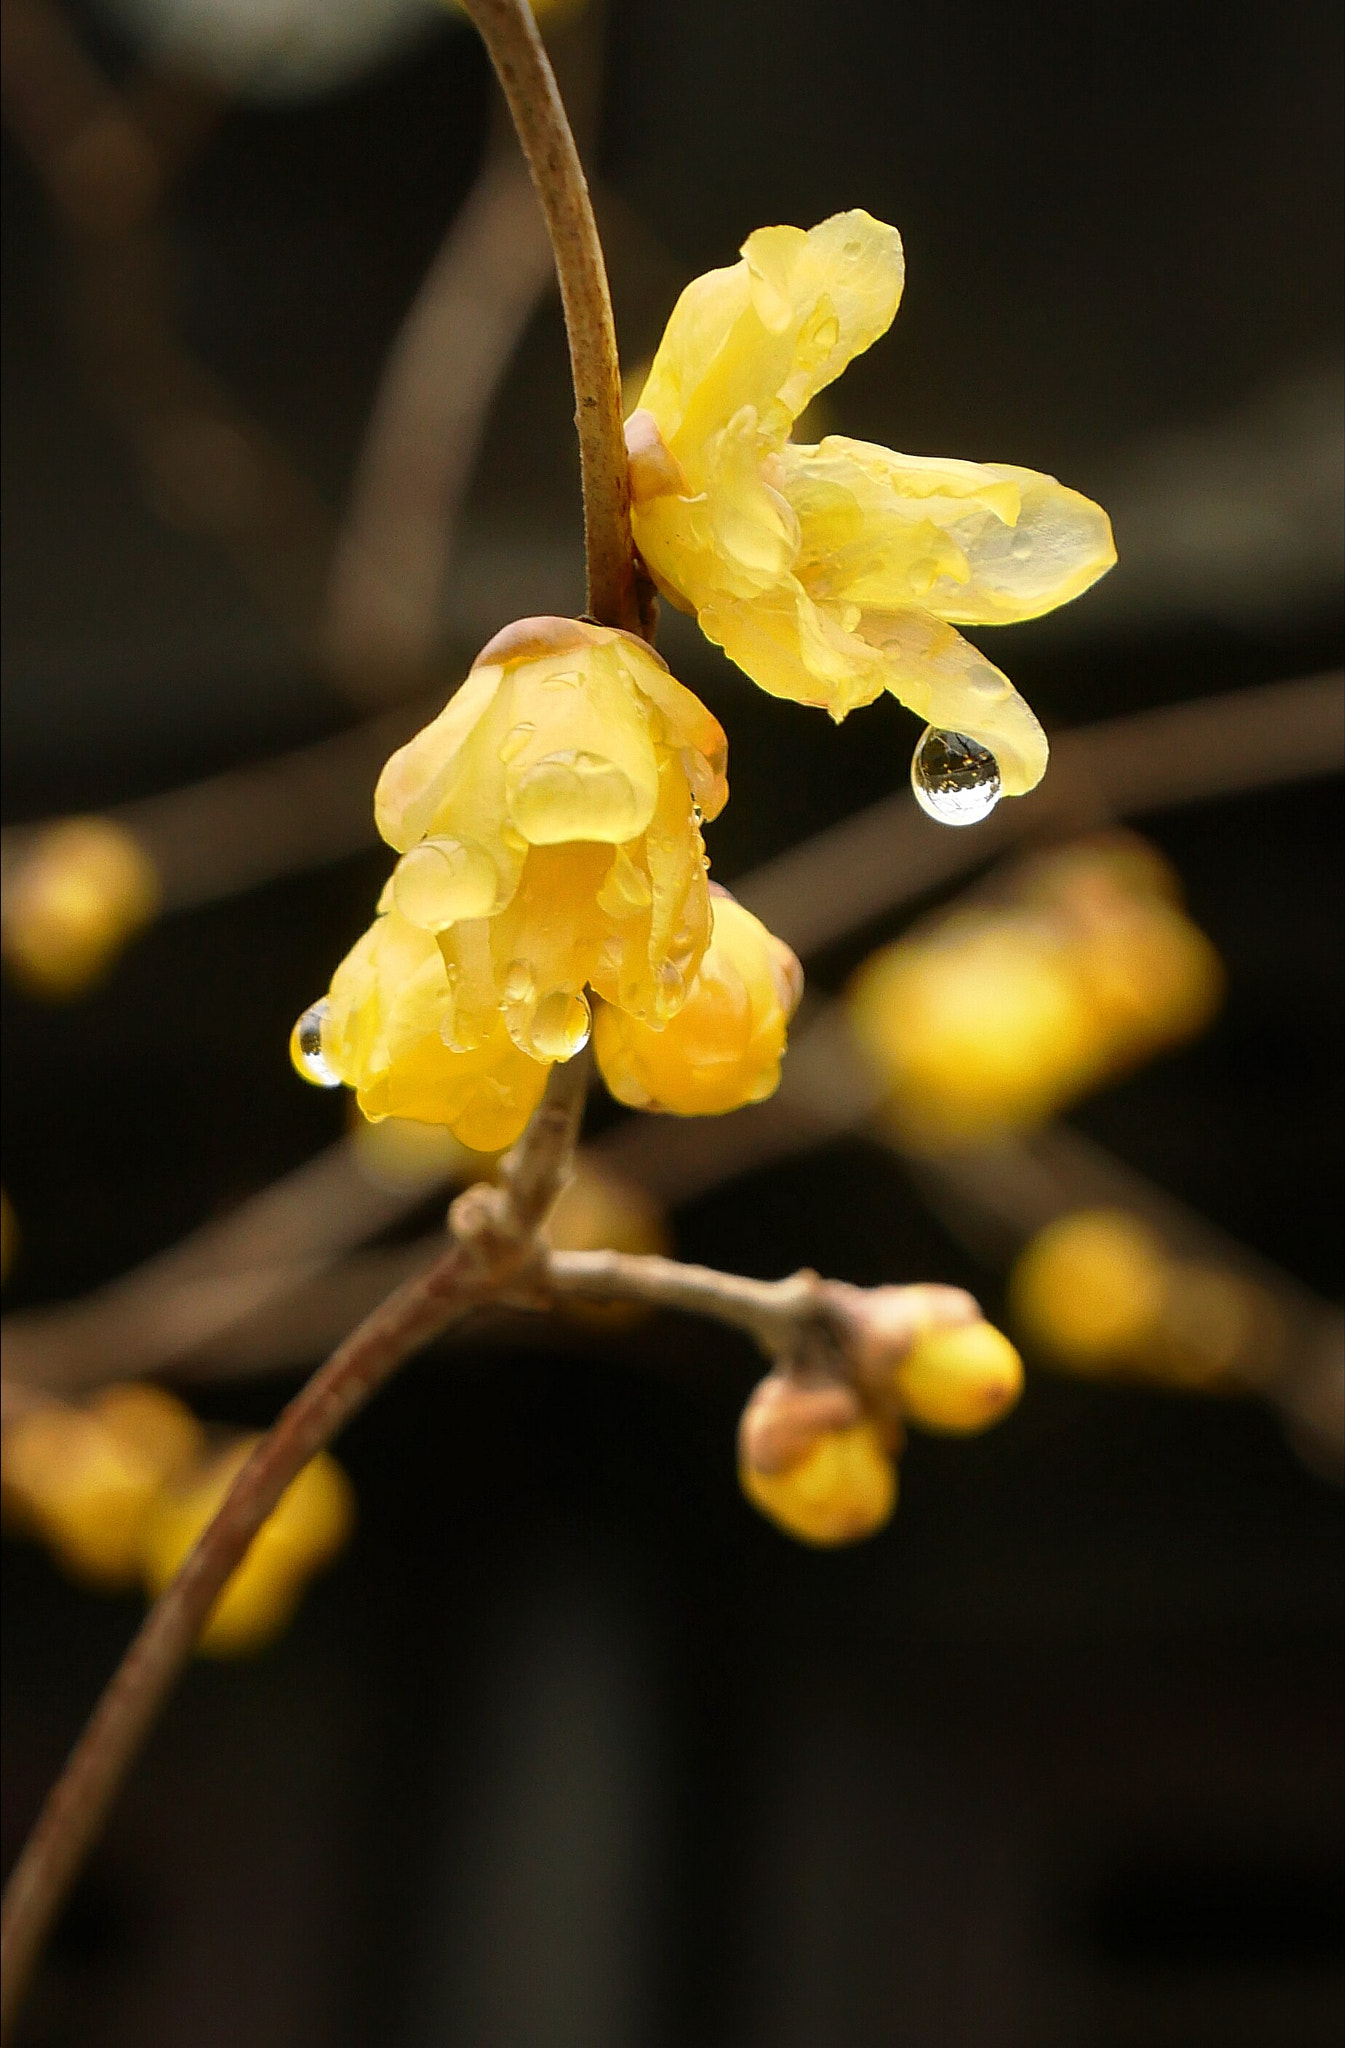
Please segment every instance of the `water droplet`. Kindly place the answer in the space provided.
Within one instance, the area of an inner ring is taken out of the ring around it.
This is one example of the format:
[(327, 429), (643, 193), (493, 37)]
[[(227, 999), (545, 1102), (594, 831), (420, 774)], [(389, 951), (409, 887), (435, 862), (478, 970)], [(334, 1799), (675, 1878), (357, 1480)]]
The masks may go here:
[(499, 758), (507, 765), (522, 751), (537, 730), (532, 722), (522, 721), (513, 726), (501, 743), (499, 749)]
[(410, 922), (429, 931), (444, 931), (458, 922), (486, 916), (494, 909), (499, 883), (495, 866), (483, 849), (468, 846), (451, 837), (441, 836), (427, 838), (404, 854), (393, 875), (393, 897), (397, 910)]
[(942, 824), (958, 827), (979, 823), (989, 815), (1001, 797), (1002, 781), (995, 755), (966, 734), (928, 726), (912, 756), (911, 784), (918, 805), (929, 817)]
[(545, 995), (536, 1007), (530, 1033), (532, 1046), (541, 1058), (553, 1060), (568, 1060), (581, 1051), (588, 1042), (592, 1026), (591, 1012), (585, 996), (558, 988)]
[(515, 959), (508, 967), (503, 982), (503, 996), (509, 1003), (522, 1004), (531, 1001), (535, 994), (536, 986), (532, 970), (524, 959)]
[(295, 1025), (290, 1037), (290, 1055), (297, 1072), (312, 1085), (329, 1088), (341, 1085), (341, 1077), (328, 1062), (323, 1049), (323, 1026), (329, 1014), (329, 1000), (323, 998), (304, 1012)]
[(623, 848), (618, 848), (597, 897), (598, 906), (608, 916), (618, 919), (630, 917), (649, 907), (652, 901), (652, 891), (648, 876), (630, 858)]

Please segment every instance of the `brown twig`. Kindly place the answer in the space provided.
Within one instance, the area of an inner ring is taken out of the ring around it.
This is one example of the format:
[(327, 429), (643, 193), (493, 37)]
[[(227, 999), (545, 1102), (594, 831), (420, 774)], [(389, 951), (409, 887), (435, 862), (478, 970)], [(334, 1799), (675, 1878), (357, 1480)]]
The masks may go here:
[(631, 533), (627, 460), (623, 434), (619, 363), (605, 264), (584, 172), (548, 57), (526, 0), (462, 0), (484, 41), (506, 97), (544, 213), (554, 253), (568, 336), (582, 472), (589, 614), (596, 622), (639, 632), (643, 630)]
[(548, 1093), (523, 1138), (504, 1164), (501, 1187), (468, 1189), (451, 1211), (449, 1244), (435, 1265), (394, 1292), (344, 1341), (287, 1407), (239, 1474), (225, 1502), (164, 1594), (154, 1605), (85, 1728), (10, 1877), (4, 1894), (0, 2028), (7, 2036), (40, 1947), (105, 1816), (226, 1582), (289, 1483), (413, 1352), (462, 1314), (508, 1290), (544, 1254), (537, 1234), (568, 1173), (588, 1082), (583, 1059), (553, 1069)]

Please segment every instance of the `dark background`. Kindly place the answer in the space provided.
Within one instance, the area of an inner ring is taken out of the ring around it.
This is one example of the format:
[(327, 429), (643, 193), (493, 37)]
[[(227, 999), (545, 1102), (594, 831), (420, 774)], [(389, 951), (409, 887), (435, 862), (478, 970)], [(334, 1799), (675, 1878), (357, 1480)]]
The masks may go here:
[[(911, 1444), (893, 1527), (852, 1555), (802, 1554), (747, 1510), (733, 1481), (733, 1424), (755, 1372), (746, 1349), (712, 1329), (670, 1322), (584, 1351), (442, 1352), (412, 1366), (342, 1444), (362, 1505), (359, 1537), (277, 1649), (254, 1664), (195, 1667), (137, 1774), (54, 1945), (25, 2039), (88, 2048), (430, 2048), (680, 2047), (1317, 2048), (1342, 2021), (1339, 1493), (1300, 1467), (1265, 1409), (1033, 1378), (1021, 1410), (983, 1441)], [(903, 229), (909, 285), (895, 328), (830, 395), (832, 425), (895, 446), (1048, 468), (1114, 511), (1123, 566), (1082, 606), (1002, 638), (994, 650), (1050, 725), (1310, 672), (1339, 662), (1340, 272), (1339, 9), (1314, 2), (912, 7), (865, 0), (612, 0), (600, 170), (643, 225), (613, 242), (614, 297), (628, 360), (650, 353), (679, 283), (731, 255), (751, 227), (860, 204)], [(216, 555), (159, 518), (73, 368), (64, 322), (68, 264), (27, 165), (7, 155), (4, 180), (5, 798), (10, 821), (141, 795), (339, 729), (350, 713), (292, 656)], [(292, 1080), (285, 1035), (365, 921), (387, 859), (373, 854), (152, 929), (94, 998), (49, 1010), (6, 991), (5, 1179), (25, 1232), (9, 1306), (77, 1294), (169, 1242), (338, 1135), (344, 1107)], [(452, 23), (324, 99), (236, 109), (172, 205), (184, 326), (198, 349), (336, 502), (341, 499), (387, 345), (477, 161), (489, 104), (483, 57)], [(1228, 1008), (1208, 1040), (1085, 1105), (1078, 1124), (1318, 1291), (1339, 1293), (1340, 786), (1327, 780), (1153, 820), (1231, 974)], [(468, 651), (511, 614), (580, 605), (576, 466), (559, 313), (549, 303), (532, 324), (497, 407), (446, 601), (446, 637)], [(928, 1217), (894, 1161), (856, 1141), (747, 1178), (676, 1217), (681, 1252), (769, 1276), (802, 1261), (854, 1280), (947, 1278), (998, 1304), (998, 1283)], [(734, 798), (710, 845), (725, 879), (900, 783), (916, 729), (890, 702), (832, 728), (757, 693), (675, 621), (664, 646), (731, 731)], [(34, 1550), (7, 1548), (5, 1850), (8, 1858), (138, 1616), (69, 1588)], [(284, 1389), (214, 1388), (209, 1415), (264, 1421)], [(115, 72), (128, 62), (119, 31), (81, 15), (90, 45)], [(814, 985), (838, 986), (860, 944), (815, 962)]]

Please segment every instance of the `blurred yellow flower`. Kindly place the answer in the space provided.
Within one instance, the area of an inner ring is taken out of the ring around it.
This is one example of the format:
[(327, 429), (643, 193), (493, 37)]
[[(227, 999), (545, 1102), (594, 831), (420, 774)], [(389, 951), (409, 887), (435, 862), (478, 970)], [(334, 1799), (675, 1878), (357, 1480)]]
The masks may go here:
[(149, 856), (131, 833), (107, 817), (73, 818), (43, 829), (18, 858), (18, 869), (3, 898), (3, 953), (15, 978), (32, 993), (53, 1001), (81, 996), (109, 970), (121, 950), (155, 915), (159, 901), (159, 880)]
[(769, 1097), (778, 1086), (789, 1021), (802, 994), (802, 972), (792, 951), (725, 891), (713, 886), (711, 939), (684, 1005), (670, 1021), (657, 1028), (616, 1008), (600, 1006), (595, 1020), (594, 1043), (598, 1067), (612, 1095), (632, 1107), (684, 1115), (720, 1114)]
[(46, 1544), (68, 1573), (83, 1583), (114, 1591), (137, 1583), (146, 1521), (163, 1486), (198, 1454), (203, 1433), (188, 1409), (166, 1390), (146, 1385), (124, 1384), (109, 1388), (85, 1408), (43, 1399), (8, 1425), (0, 1442), (0, 1463), (7, 1519)]
[[(331, 1562), (347, 1540), (356, 1518), (353, 1489), (338, 1463), (325, 1452), (317, 1455), (293, 1480), (258, 1533), (213, 1608), (199, 1646), (204, 1653), (223, 1657), (250, 1654), (268, 1645), (287, 1626), (309, 1579)], [(154, 1597), (164, 1589), (219, 1509), (241, 1467), (259, 1439), (247, 1437), (158, 1496), (144, 1531), (141, 1558), (147, 1590)]]
[(1139, 1378), (1189, 1390), (1220, 1390), (1235, 1379), (1271, 1379), (1283, 1356), (1288, 1336), (1277, 1303), (1254, 1279), (1211, 1262), (1173, 1254), (1150, 1224), (1124, 1209), (1088, 1209), (1065, 1214), (1038, 1232), (1020, 1254), (1010, 1280), (1010, 1307), (1016, 1326), (1048, 1363), (1079, 1376)]
[(1122, 836), (1086, 842), (1024, 864), (1006, 884), (1002, 898), (938, 916), (864, 962), (847, 991), (848, 1014), (858, 1042), (891, 1089), (890, 1116), (901, 1141), (915, 1150), (936, 1151), (1038, 1123), (1084, 1092), (1168, 1047), (1185, 1042), (1210, 1022), (1223, 992), (1223, 972), (1213, 946), (1178, 906), (1171, 870), (1140, 841)]
[(1086, 590), (1116, 559), (1109, 523), (1099, 507), (1049, 477), (1012, 466), (910, 457), (834, 434), (814, 446), (795, 445), (790, 430), (811, 399), (888, 329), (901, 298), (905, 262), (897, 231), (854, 209), (808, 230), (770, 226), (749, 236), (738, 264), (699, 277), (679, 298), (627, 430), (636, 541), (652, 577), (752, 679), (772, 694), (826, 707), (837, 720), (888, 689), (934, 728), (966, 735), (996, 756), (1003, 794), (1020, 795), (1040, 780), (1048, 755), (1042, 728), (1009, 681), (955, 630), (961, 624), (1003, 624), (1039, 616)]

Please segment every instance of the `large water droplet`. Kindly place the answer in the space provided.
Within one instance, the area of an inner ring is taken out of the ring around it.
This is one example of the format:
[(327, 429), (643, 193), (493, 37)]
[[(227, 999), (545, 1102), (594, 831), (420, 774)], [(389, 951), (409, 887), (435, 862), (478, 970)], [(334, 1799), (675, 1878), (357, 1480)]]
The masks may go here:
[(486, 916), (493, 910), (499, 886), (495, 866), (484, 851), (447, 836), (429, 837), (405, 853), (393, 875), (393, 896), (398, 911), (413, 924), (430, 931), (444, 930), (459, 922)]
[(911, 784), (918, 805), (929, 817), (942, 824), (959, 827), (980, 823), (989, 815), (1001, 798), (1002, 780), (995, 756), (967, 734), (927, 727), (912, 757)]
[(536, 1006), (530, 1032), (532, 1046), (543, 1059), (566, 1061), (581, 1051), (588, 1042), (592, 1026), (591, 1010), (584, 995), (558, 989), (544, 996)]
[(290, 1037), (290, 1055), (297, 1072), (312, 1085), (329, 1088), (341, 1085), (341, 1077), (332, 1067), (324, 1054), (322, 1038), (323, 1025), (329, 1014), (329, 1000), (323, 998), (304, 1012), (295, 1025)]

